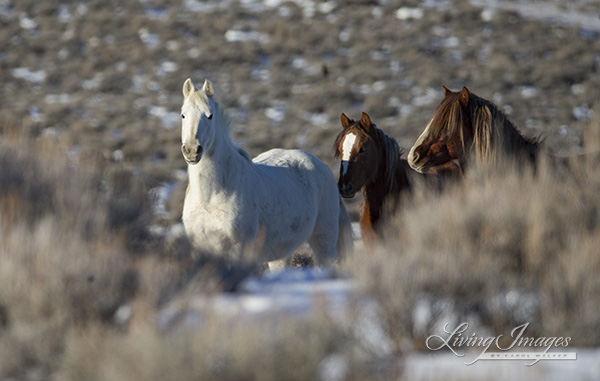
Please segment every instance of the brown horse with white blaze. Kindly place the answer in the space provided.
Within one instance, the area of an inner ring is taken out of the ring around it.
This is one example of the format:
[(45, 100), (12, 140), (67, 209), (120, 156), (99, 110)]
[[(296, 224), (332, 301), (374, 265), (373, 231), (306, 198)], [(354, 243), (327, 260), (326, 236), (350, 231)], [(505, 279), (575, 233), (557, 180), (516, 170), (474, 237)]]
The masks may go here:
[(527, 163), (535, 164), (540, 144), (538, 140), (523, 136), (519, 131), (497, 106), (491, 102), (472, 93), (465, 87), (459, 92), (453, 92), (443, 86), (444, 98), (436, 108), (428, 124), (411, 149), (408, 156), (408, 162), (412, 168), (419, 172), (427, 174), (437, 174), (443, 171), (458, 171), (462, 173), (469, 160), (473, 158), (477, 162), (487, 165), (497, 165), (509, 159), (515, 160), (518, 164)]
[(401, 193), (411, 189), (411, 181), (408, 174), (412, 171), (406, 160), (401, 159), (402, 151), (395, 140), (387, 135), (373, 124), (369, 116), (363, 112), (360, 121), (355, 121), (349, 118), (342, 112), (341, 117), (341, 122), (343, 129), (336, 138), (334, 148), (336, 157), (341, 157), (340, 174), (338, 182), (338, 186), (341, 196), (345, 198), (352, 198), (360, 189), (364, 190), (360, 211), (360, 226), (366, 249), (372, 251), (379, 240), (381, 225), (381, 219), (387, 214), (391, 215), (398, 207)]

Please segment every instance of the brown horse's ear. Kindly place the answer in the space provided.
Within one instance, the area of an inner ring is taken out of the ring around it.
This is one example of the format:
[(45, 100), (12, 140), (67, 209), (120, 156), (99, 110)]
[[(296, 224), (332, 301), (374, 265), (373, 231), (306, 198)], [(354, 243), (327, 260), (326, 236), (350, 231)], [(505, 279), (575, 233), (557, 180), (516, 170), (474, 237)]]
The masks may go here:
[(364, 112), (362, 112), (360, 123), (366, 131), (369, 131), (371, 127), (371, 121), (369, 115)]
[(470, 95), (470, 93), (467, 87), (463, 87), (459, 95), (459, 100), (462, 106), (465, 107), (466, 107), (469, 101)]
[(349, 118), (343, 113), (341, 115), (341, 123), (343, 128), (345, 129), (349, 127), (350, 125), (354, 123), (354, 121)]
[(453, 92), (446, 87), (444, 86), (446, 85), (442, 85), (444, 95), (445, 97), (448, 93), (452, 93)]

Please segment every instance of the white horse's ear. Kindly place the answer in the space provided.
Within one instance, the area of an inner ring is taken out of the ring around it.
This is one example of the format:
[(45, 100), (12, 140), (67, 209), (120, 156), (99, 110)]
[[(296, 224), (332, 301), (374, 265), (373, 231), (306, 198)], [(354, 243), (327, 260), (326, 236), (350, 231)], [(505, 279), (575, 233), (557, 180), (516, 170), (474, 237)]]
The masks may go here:
[(183, 94), (184, 98), (186, 98), (195, 91), (195, 87), (191, 79), (189, 78), (184, 82), (183, 87)]
[(211, 82), (207, 79), (206, 79), (203, 86), (203, 90), (207, 96), (207, 97), (212, 98), (214, 94), (214, 88)]

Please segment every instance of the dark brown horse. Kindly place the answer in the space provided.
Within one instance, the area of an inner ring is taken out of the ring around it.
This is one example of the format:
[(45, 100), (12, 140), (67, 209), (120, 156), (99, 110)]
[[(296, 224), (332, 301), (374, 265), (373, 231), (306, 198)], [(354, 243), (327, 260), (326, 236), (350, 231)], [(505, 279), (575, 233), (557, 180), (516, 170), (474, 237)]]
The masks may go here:
[(372, 251), (381, 233), (380, 227), (381, 218), (387, 213), (392, 213), (398, 208), (401, 193), (411, 188), (411, 183), (408, 172), (412, 172), (406, 160), (401, 159), (402, 151), (395, 140), (387, 135), (373, 124), (367, 114), (363, 112), (360, 121), (350, 120), (345, 114), (341, 113), (341, 122), (343, 129), (336, 138), (334, 148), (336, 157), (341, 156), (341, 162), (338, 186), (341, 196), (345, 198), (352, 198), (360, 189), (364, 190), (360, 211), (360, 226), (366, 249)]
[(539, 149), (539, 140), (524, 137), (506, 116), (491, 102), (479, 97), (472, 93), (465, 87), (459, 92), (452, 92), (443, 86), (444, 98), (436, 108), (428, 124), (425, 129), (409, 152), (408, 161), (411, 167), (420, 173), (435, 174), (445, 171), (457, 170), (461, 172), (470, 159), (486, 165), (497, 165), (503, 162), (508, 158), (514, 159), (517, 163), (529, 162), (535, 164)]

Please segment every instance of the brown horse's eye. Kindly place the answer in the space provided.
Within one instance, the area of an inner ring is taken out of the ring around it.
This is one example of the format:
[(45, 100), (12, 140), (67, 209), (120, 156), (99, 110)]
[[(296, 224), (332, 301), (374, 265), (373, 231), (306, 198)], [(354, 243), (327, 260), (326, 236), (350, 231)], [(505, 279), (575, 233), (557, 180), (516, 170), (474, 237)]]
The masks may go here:
[(359, 153), (364, 153), (365, 151), (363, 147), (360, 147), (359, 149)]

